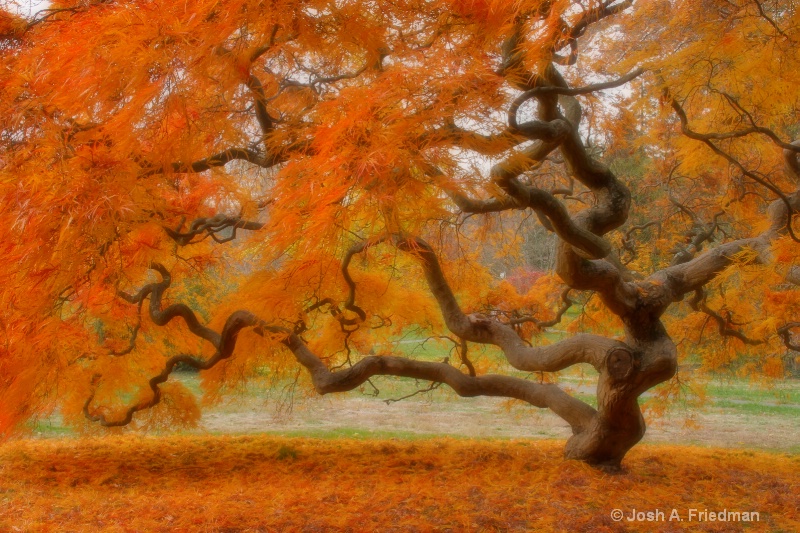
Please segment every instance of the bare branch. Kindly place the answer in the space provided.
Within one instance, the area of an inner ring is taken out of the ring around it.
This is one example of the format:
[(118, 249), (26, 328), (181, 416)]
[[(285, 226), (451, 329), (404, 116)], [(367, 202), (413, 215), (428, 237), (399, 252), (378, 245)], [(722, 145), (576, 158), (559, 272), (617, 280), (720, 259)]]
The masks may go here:
[(419, 389), (414, 392), (404, 396), (397, 398), (391, 398), (383, 401), (388, 405), (413, 397), (419, 394), (423, 394), (434, 390), (440, 387), (442, 383), (440, 382), (433, 382), (427, 387), (423, 389)]

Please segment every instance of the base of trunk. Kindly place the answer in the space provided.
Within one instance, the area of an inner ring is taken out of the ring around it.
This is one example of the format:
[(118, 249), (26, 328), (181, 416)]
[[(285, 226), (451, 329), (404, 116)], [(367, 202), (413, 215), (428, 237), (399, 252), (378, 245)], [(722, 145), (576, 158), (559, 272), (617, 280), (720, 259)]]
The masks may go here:
[(640, 414), (635, 421), (627, 420), (628, 424), (613, 423), (599, 416), (586, 430), (572, 436), (567, 443), (565, 450), (565, 458), (579, 460), (606, 471), (619, 471), (621, 467), (621, 461), (630, 449), (641, 441), (645, 433), (645, 424)]

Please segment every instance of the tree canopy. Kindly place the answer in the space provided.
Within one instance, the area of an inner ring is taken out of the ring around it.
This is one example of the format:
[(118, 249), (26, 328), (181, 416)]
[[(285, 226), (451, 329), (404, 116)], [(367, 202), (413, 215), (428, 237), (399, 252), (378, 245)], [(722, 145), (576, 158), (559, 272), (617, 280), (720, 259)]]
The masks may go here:
[[(798, 348), (791, 331), (800, 324), (799, 230), (791, 222), (800, 205), (800, 122), (800, 10), (794, 0), (312, 0), (58, 1), (27, 19), (10, 8), (0, 11), (0, 247), (0, 435), (9, 436), (37, 415), (58, 409), (69, 423), (109, 426), (195, 423), (201, 414), (193, 395), (168, 377), (179, 365), (200, 368), (209, 398), (252, 373), (297, 376), (323, 394), (357, 388), (379, 374), (445, 383), (462, 396), (505, 396), (556, 412), (573, 428), (566, 456), (615, 467), (646, 431), (638, 397), (653, 386), (664, 400), (680, 387), (679, 363), (749, 376), (781, 377), (792, 368)], [(447, 336), (457, 349), (442, 363), (393, 354), (391, 341), (410, 332), (417, 338)], [(559, 388), (554, 373), (580, 363), (597, 369), (597, 408)], [(481, 345), (496, 346), (508, 365), (494, 366), (470, 356)], [(571, 334), (558, 342), (541, 332), (557, 323)], [(508, 367), (531, 372), (528, 378), (504, 375)]]

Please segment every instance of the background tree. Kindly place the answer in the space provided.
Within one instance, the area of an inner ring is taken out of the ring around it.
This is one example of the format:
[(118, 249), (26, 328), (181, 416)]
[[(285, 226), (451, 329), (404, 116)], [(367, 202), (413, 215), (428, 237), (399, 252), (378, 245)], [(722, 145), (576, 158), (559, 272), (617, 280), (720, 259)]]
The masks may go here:
[[(56, 2), (30, 20), (0, 11), (0, 186), (3, 232), (0, 304), (0, 434), (9, 435), (31, 416), (58, 408), (75, 425), (85, 418), (103, 425), (196, 423), (200, 413), (193, 396), (168, 378), (179, 363), (203, 370), (209, 391), (265, 364), (278, 376), (302, 365), (318, 393), (352, 390), (376, 375), (402, 376), (446, 384), (460, 395), (512, 397), (555, 412), (573, 428), (566, 456), (614, 468), (646, 431), (638, 400), (643, 392), (675, 376), (681, 354), (672, 335), (706, 367), (782, 376), (797, 317), (797, 236), (790, 223), (798, 205), (797, 95), (799, 10), (793, 1), (474, 0), (470, 1), (191, 0), (184, 2)], [(515, 369), (551, 373), (581, 363), (597, 369), (597, 408), (567, 394), (557, 384), (490, 373), (469, 360), (470, 344), (495, 345)], [(554, 272), (516, 287), (494, 276), (519, 253), (518, 224), (531, 216), (557, 237)], [(459, 361), (429, 362), (372, 351), (412, 327), (431, 335), (449, 334), (459, 345)], [(592, 325), (552, 345), (536, 335), (559, 321), (574, 298), (584, 302)]]

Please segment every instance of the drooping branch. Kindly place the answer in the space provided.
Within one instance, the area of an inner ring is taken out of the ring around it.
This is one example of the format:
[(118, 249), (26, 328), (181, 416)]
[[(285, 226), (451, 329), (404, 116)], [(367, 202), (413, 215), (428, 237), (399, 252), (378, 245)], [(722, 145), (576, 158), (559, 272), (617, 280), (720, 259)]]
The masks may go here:
[(746, 115), (751, 123), (751, 127), (740, 130), (720, 133), (714, 132), (700, 133), (690, 128), (685, 111), (674, 97), (671, 103), (682, 122), (684, 134), (693, 139), (703, 141), (726, 140), (745, 137), (754, 134), (760, 134), (767, 137), (777, 146), (785, 150), (797, 153), (800, 153), (800, 146), (781, 140), (776, 133), (768, 128), (757, 126), (754, 122), (751, 115), (745, 111), (734, 97), (729, 94), (723, 92), (722, 95), (740, 112)]
[(384, 242), (385, 238), (382, 237), (374, 240), (365, 240), (350, 247), (343, 259), (341, 268), (344, 279), (348, 286), (349, 290), (348, 296), (344, 308), (357, 314), (362, 321), (366, 320), (366, 313), (359, 307), (355, 305), (356, 291), (356, 283), (352, 278), (349, 271), (349, 264), (354, 256), (364, 251), (368, 248)]
[[(331, 84), (340, 81), (354, 79), (356, 78), (366, 71), (369, 65), (365, 64), (353, 72), (340, 74), (331, 76), (320, 76), (318, 75), (307, 85), (316, 92), (319, 92), (319, 85)], [(310, 69), (307, 69), (311, 72), (314, 72)]]
[(767, 14), (763, 7), (762, 3), (758, 0), (752, 0), (756, 4), (759, 15), (763, 18), (783, 37), (788, 38), (787, 34), (778, 26), (774, 19)]
[(126, 355), (130, 353), (135, 349), (139, 331), (140, 331), (142, 323), (141, 318), (141, 311), (143, 303), (143, 299), (138, 300), (137, 317), (137, 322), (131, 330), (129, 341), (127, 347), (121, 350), (113, 350), (109, 352), (109, 355), (118, 357)]
[(439, 388), (443, 384), (440, 382), (432, 382), (427, 388), (419, 389), (409, 394), (402, 396), (398, 398), (390, 398), (383, 401), (388, 405), (411, 398), (418, 395), (433, 391)]

